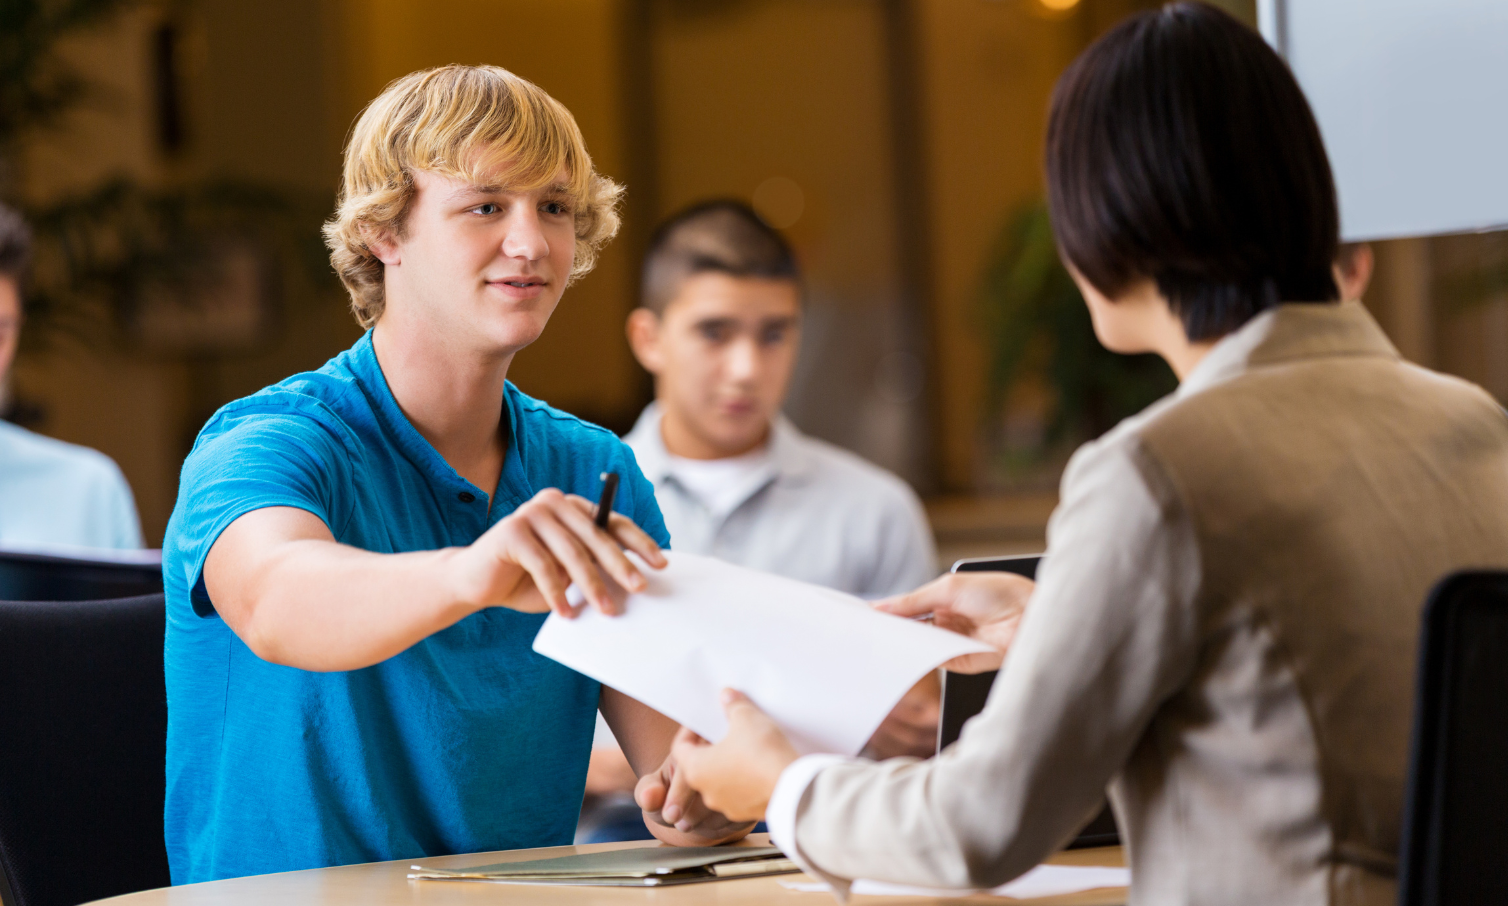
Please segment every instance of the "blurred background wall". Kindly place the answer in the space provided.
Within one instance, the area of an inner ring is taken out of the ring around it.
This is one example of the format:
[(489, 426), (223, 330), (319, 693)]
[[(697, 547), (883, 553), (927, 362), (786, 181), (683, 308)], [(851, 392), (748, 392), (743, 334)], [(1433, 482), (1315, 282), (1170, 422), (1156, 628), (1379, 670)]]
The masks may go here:
[[(1080, 303), (1054, 279), (1050, 239), (1042, 246), (1040, 157), (1048, 98), (1057, 75), (1092, 39), (1126, 15), (1157, 4), (1135, 0), (298, 0), (159, 2), (83, 0), (97, 15), (57, 41), (58, 59), (91, 87), (51, 123), (12, 131), (2, 190), (69, 236), (70, 224), (124, 210), (184, 210), (182, 236), (122, 257), (88, 287), (74, 280), (31, 319), (13, 384), (11, 417), (38, 431), (101, 449), (119, 462), (135, 490), (149, 544), (159, 543), (174, 501), (178, 468), (201, 424), (220, 404), (325, 361), (360, 335), (318, 249), (318, 223), (332, 208), (343, 138), (358, 111), (395, 76), (451, 62), (500, 64), (540, 84), (575, 112), (599, 168), (628, 185), (624, 230), (593, 273), (569, 291), (542, 340), (519, 356), (511, 376), (527, 393), (623, 432), (649, 397), (649, 384), (623, 343), (623, 320), (635, 302), (638, 256), (657, 219), (711, 195), (744, 198), (791, 238), (809, 275), (808, 325), (789, 412), (800, 426), (902, 474), (925, 494), (946, 556), (1037, 547), (1065, 452), (1165, 384), (1153, 366), (1116, 366), (1064, 379), (1062, 349), (1084, 342), (1084, 320), (1061, 327)], [(1508, 398), (1508, 274), (1500, 235), (1383, 242), (1370, 303), (1407, 356), (1463, 375)], [(175, 242), (202, 248), (192, 279), (163, 282), (136, 258), (170, 269)], [(1254, 2), (1227, 0), (1226, 9), (1254, 23)], [(125, 212), (106, 234), (136, 236)]]

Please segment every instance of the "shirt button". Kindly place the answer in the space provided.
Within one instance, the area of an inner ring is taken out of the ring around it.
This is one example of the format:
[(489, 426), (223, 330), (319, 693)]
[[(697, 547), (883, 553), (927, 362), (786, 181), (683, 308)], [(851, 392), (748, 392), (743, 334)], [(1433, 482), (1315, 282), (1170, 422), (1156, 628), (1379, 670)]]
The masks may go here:
[(474, 495), (466, 491), (461, 491), (457, 496), (459, 501), (466, 504), (472, 503), (476, 499)]

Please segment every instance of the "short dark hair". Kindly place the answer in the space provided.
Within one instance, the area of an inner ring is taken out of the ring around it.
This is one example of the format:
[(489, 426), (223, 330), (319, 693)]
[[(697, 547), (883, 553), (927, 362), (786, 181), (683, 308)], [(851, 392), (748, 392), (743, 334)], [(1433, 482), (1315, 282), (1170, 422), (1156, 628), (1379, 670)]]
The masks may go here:
[(700, 203), (685, 209), (665, 221), (656, 229), (644, 258), (640, 305), (661, 314), (687, 278), (703, 272), (717, 272), (740, 278), (759, 278), (800, 282), (800, 271), (792, 250), (781, 234), (763, 221), (748, 205), (736, 200), (718, 199)]
[(1337, 253), (1338, 219), (1334, 182), (1317, 123), (1291, 71), (1261, 37), (1231, 16), (1202, 2), (1179, 2), (1129, 18), (1096, 42), (1069, 67), (1053, 91), (1046, 156), (1049, 207), (1060, 252), (1095, 288), (1113, 298), (1139, 278), (1152, 278), (1182, 321), (1190, 341), (1212, 339), (1234, 331), (1259, 312), (1283, 302), (1326, 302), (1339, 296), (1331, 269)]
[(26, 222), (19, 212), (0, 202), (0, 276), (9, 277), (19, 283), (23, 283), (30, 266), (32, 242), (32, 233)]

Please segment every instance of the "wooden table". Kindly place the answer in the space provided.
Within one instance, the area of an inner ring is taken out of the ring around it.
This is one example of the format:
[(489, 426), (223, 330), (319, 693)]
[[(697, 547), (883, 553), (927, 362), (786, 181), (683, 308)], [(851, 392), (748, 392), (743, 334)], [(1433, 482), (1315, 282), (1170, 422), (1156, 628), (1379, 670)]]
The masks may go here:
[[(713, 903), (719, 906), (750, 906), (774, 903), (796, 906), (829, 906), (835, 902), (829, 893), (801, 893), (781, 886), (779, 880), (808, 879), (800, 874), (713, 882), (662, 888), (604, 888), (499, 884), (469, 881), (411, 881), (406, 877), (413, 859), (247, 877), (135, 893), (98, 902), (121, 906), (260, 906), (273, 903), (297, 906), (443, 906), (488, 903), (539, 903), (563, 906), (617, 906), (634, 903), (668, 906), (675, 904)], [(992, 897), (940, 898), (922, 897), (855, 897), (855, 902), (902, 906), (950, 903), (1029, 903), (1043, 906), (1119, 906), (1126, 901), (1124, 887), (1025, 901)], [(557, 847), (422, 859), (427, 866), (458, 867), (658, 844), (649, 842)], [(1119, 847), (1067, 851), (1048, 860), (1060, 864), (1123, 866)], [(749, 845), (767, 845), (767, 834), (748, 837)]]

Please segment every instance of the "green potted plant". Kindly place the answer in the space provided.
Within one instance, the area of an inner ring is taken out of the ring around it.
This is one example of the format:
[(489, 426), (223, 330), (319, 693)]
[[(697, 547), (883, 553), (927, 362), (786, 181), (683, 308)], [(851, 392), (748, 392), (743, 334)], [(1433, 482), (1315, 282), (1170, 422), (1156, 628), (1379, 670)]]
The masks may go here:
[(1099, 435), (1177, 387), (1172, 371), (1155, 355), (1120, 355), (1108, 351), (1097, 341), (1086, 305), (1059, 257), (1045, 205), (1039, 201), (1011, 214), (992, 247), (981, 285), (981, 319), (990, 354), (982, 439), (986, 484), (1006, 488), (1053, 486), (1068, 454), (1081, 443)]

